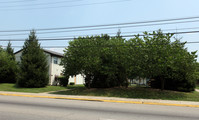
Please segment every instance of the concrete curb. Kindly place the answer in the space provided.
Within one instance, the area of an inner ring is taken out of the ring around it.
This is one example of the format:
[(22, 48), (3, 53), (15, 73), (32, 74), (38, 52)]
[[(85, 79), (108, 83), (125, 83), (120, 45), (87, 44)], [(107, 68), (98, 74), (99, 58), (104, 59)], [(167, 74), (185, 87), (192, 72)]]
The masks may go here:
[(199, 105), (183, 104), (166, 103), (157, 102), (153, 102), (137, 101), (128, 101), (118, 100), (114, 100), (98, 99), (83, 98), (67, 97), (62, 97), (52, 96), (48, 96), (32, 95), (18, 94), (6, 93), (0, 93), (0, 95), (7, 96), (12, 96), (27, 97), (43, 98), (61, 99), (74, 100), (90, 101), (105, 102), (121, 103), (139, 104), (154, 105), (172, 106), (187, 107), (192, 107), (199, 108)]

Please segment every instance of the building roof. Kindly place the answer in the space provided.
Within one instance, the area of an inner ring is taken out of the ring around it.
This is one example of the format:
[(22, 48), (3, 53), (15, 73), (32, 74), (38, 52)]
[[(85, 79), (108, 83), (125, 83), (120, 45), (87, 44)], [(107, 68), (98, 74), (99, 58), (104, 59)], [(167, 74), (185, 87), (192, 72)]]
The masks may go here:
[(61, 53), (60, 53), (53, 51), (45, 49), (43, 49), (44, 51), (45, 52), (50, 54), (53, 55), (61, 57), (65, 56)]
[[(44, 51), (45, 52), (55, 56), (61, 57), (65, 56), (61, 53), (60, 53), (53, 51), (45, 49), (43, 49)], [(14, 53), (15, 54), (16, 54), (22, 51), (23, 49), (20, 50)]]

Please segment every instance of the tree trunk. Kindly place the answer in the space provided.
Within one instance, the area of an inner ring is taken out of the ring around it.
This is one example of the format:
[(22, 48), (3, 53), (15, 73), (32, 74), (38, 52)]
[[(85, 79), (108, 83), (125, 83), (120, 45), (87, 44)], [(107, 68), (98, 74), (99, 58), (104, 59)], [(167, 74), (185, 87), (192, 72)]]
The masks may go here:
[(89, 89), (90, 89), (90, 83), (91, 85), (90, 80), (91, 78), (89, 74), (87, 74), (85, 78), (86, 87)]
[(128, 80), (126, 76), (125, 80), (126, 78), (126, 83), (125, 87), (128, 88)]
[(161, 89), (163, 92), (165, 85), (165, 81), (161, 76), (160, 80), (161, 78)]
[(91, 78), (89, 74), (88, 79), (88, 89), (90, 89), (90, 82)]

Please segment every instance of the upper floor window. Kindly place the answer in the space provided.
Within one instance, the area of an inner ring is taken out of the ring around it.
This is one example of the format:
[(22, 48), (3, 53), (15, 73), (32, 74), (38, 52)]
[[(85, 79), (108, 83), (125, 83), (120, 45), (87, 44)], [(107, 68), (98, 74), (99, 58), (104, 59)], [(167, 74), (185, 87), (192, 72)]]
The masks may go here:
[(54, 64), (58, 64), (58, 58), (56, 57), (55, 56), (53, 60)]

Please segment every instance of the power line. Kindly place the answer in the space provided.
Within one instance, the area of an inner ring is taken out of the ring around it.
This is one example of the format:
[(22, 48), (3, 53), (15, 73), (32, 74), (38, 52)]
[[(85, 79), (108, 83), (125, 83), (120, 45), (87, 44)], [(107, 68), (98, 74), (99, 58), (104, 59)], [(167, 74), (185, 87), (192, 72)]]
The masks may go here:
[[(175, 22), (164, 23), (152, 24), (141, 25), (127, 26), (122, 27), (120, 28), (125, 28), (138, 27), (149, 26), (160, 25), (171, 24), (175, 24), (179, 23), (177, 24), (182, 23), (190, 23), (191, 22), (191, 23), (195, 22), (199, 22), (199, 20), (193, 20), (193, 21), (189, 21)], [(40, 32), (38, 33), (37, 31), (37, 34), (46, 34), (50, 33), (53, 34), (60, 33), (65, 32), (63, 33), (69, 32), (84, 31), (96, 30), (109, 29), (114, 29), (119, 27), (109, 27), (107, 28), (103, 28), (91, 29), (87, 29), (75, 30), (65, 31), (61, 31), (47, 32)], [(8, 34), (0, 35), (1, 36), (5, 36), (20, 35), (28, 35), (29, 33), (25, 34)]]
[(73, 2), (84, 1), (82, 0), (66, 0), (68, 1), (64, 0), (66, 1), (51, 2), (46, 3), (42, 3), (28, 4), (19, 5), (5, 6), (1, 6), (0, 9), (4, 8), (8, 8), (19, 7), (23, 7), (36, 6), (50, 5), (52, 4), (55, 5), (55, 4), (66, 3)]
[[(103, 27), (118, 26), (128, 25), (143, 24), (152, 23), (161, 22), (165, 22), (176, 21), (183, 20), (198, 19), (199, 17), (199, 16), (195, 16), (193, 17), (189, 17), (179, 18), (169, 19), (155, 20), (147, 21), (143, 21), (139, 22), (141, 21), (133, 22), (124, 23), (108, 24), (99, 25), (83, 26), (68, 27), (52, 28), (47, 28), (35, 29), (36, 31), (40, 31), (55, 30), (70, 29), (75, 29), (86, 28), (90, 28)], [(32, 29), (27, 29), (25, 30), (1, 30), (0, 32), (27, 32), (28, 30), (28, 32)], [(187, 21), (183, 21), (181, 22), (185, 22)]]
[[(50, 36), (46, 37), (41, 37), (44, 38), (51, 38), (56, 37), (54, 38), (61, 37), (72, 37), (87, 36), (97, 36), (102, 34), (104, 33), (99, 33), (101, 34), (96, 34), (84, 35), (86, 34), (82, 35), (77, 35), (63, 36), (54, 36), (48, 37)], [(184, 30), (195, 29), (199, 29), (199, 27), (191, 27), (189, 28), (178, 28), (178, 30)], [(122, 32), (122, 34), (137, 33), (143, 33), (143, 31), (134, 31), (130, 32)], [(8, 36), (23, 35), (29, 35), (29, 33), (25, 34), (14, 34), (0, 35), (1, 36)], [(161, 31), (176, 31), (176, 27), (175, 29), (164, 29)], [(145, 32), (150, 32), (157, 31), (157, 29), (155, 30), (149, 30)], [(109, 35), (112, 34), (116, 34), (116, 32), (112, 33), (105, 33)], [(25, 38), (20, 38), (23, 39)]]
[[(73, 46), (73, 48), (82, 48), (86, 47), (84, 48), (95, 47), (103, 47), (101, 48), (108, 47), (112, 47), (127, 46), (132, 46), (130, 45), (126, 44), (128, 45), (105, 45), (91, 46)], [(71, 46), (69, 46), (41, 46), (41, 48), (67, 48)], [(178, 44), (199, 44), (199, 41), (194, 41), (196, 42), (191, 41), (189, 42), (181, 42)], [(14, 48), (21, 48), (24, 46), (11, 46)], [(149, 44), (152, 45), (168, 45), (166, 44)], [(8, 47), (6, 46), (0, 46), (3, 47)]]
[[(38, 41), (70, 41), (74, 39), (75, 38), (45, 38), (47, 39), (44, 38), (42, 39), (38, 39)], [(165, 34), (188, 34), (195, 33), (199, 33), (199, 31), (186, 31), (184, 32), (180, 32), (166, 33), (162, 33)], [(25, 39), (0, 39), (0, 41), (25, 41)], [(136, 35), (123, 35), (125, 36), (121, 36), (124, 37), (133, 37)], [(145, 36), (147, 35), (141, 34), (138, 35), (141, 36)], [(159, 35), (157, 34), (149, 34), (152, 35)], [(81, 38), (84, 39), (91, 39), (89, 38)], [(109, 36), (112, 37), (116, 37), (114, 36)], [(102, 38), (104, 37), (100, 37), (98, 38)]]
[(10, 3), (8, 4), (15, 3), (28, 2), (37, 1), (35, 0), (16, 0), (14, 1), (8, 1), (4, 2), (6, 1), (2, 2), (3, 1), (0, 2), (1, 4), (5, 4)]
[[(174, 22), (164, 23), (150, 24), (141, 25), (127, 26), (120, 26), (120, 28), (130, 28), (141, 27), (152, 26), (160, 25), (164, 25), (168, 24), (166, 25), (171, 24), (177, 24), (181, 23), (179, 24), (186, 23), (190, 23), (199, 22), (199, 20), (191, 20), (193, 21), (188, 21)], [(70, 32), (85, 31), (91, 31), (95, 30), (93, 31), (97, 30), (112, 29), (118, 29), (118, 27), (107, 27), (103, 28), (100, 28), (86, 29), (75, 30), (61, 31), (45, 32), (41, 32), (36, 34), (41, 34), (54, 33), (58, 33), (65, 32), (63, 33)]]
[(56, 6), (44, 7), (28, 8), (16, 9), (0, 9), (3, 10), (9, 11), (16, 10), (14, 11), (19, 10), (35, 10), (48, 9), (63, 8), (77, 7), (84, 6), (96, 5), (109, 4), (114, 3), (128, 1), (132, 1), (130, 0), (113, 0), (115, 1), (103, 2), (89, 3), (84, 4), (72, 5), (65, 6), (65, 5), (60, 6)]

